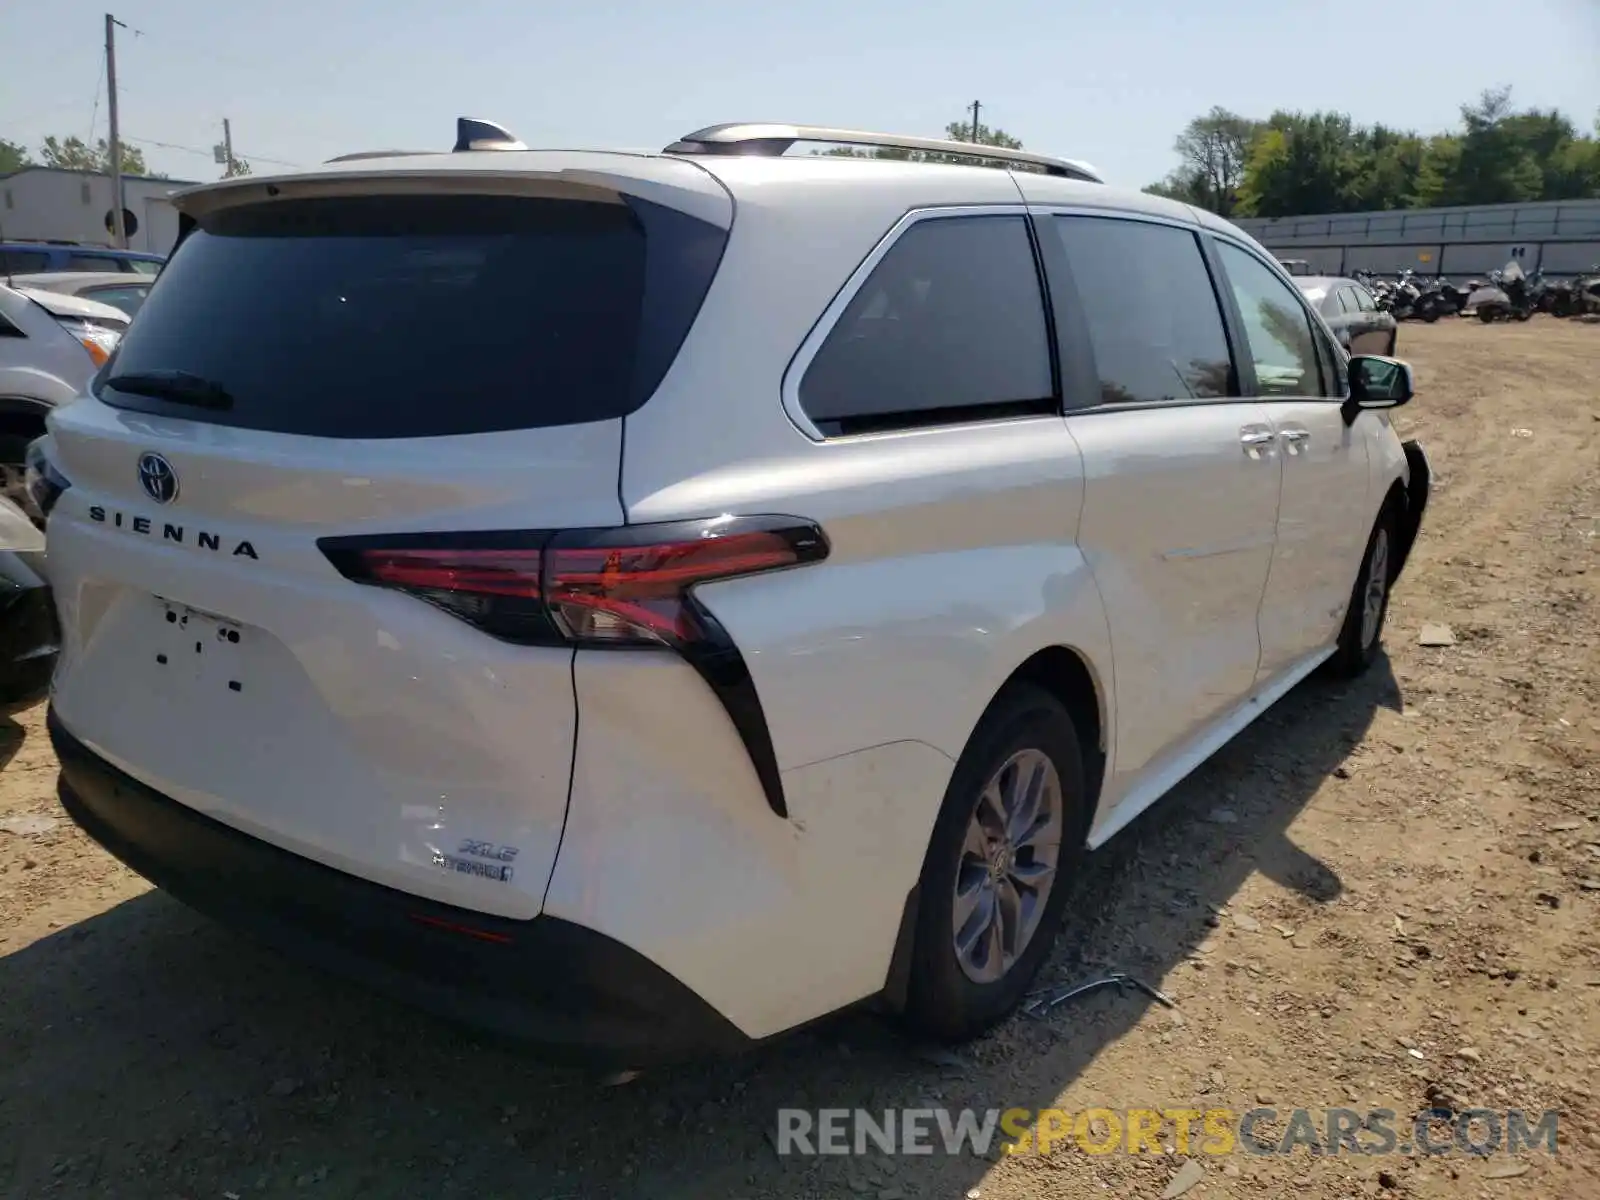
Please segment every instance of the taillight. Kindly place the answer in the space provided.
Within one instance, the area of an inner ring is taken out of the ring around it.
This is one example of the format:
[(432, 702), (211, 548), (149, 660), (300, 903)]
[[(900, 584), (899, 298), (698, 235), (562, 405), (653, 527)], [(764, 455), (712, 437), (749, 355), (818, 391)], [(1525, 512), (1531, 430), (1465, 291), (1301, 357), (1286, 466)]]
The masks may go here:
[(541, 572), (543, 534), (515, 535), (485, 535), (481, 541), (455, 544), (459, 534), (419, 541), (413, 536), (381, 540), (355, 539), (324, 539), (318, 544), (341, 573), (354, 581), (403, 591), (433, 604), (500, 639), (523, 644), (549, 644), (562, 639), (543, 602)]
[(544, 552), (544, 596), (552, 618), (564, 636), (576, 642), (667, 645), (675, 648), (706, 637), (705, 613), (690, 601), (690, 588), (699, 583), (786, 568), (826, 556), (826, 543), (820, 529), (785, 519), (723, 517), (714, 521), (618, 528), (601, 532), (574, 531), (555, 535)]
[(582, 530), (425, 534), (320, 539), (319, 546), (336, 568), (352, 581), (402, 591), (429, 602), (497, 638), (521, 644), (669, 648), (686, 659), (716, 693), (745, 742), (772, 808), (786, 816), (776, 761), (755, 687), (740, 653), (724, 629), (693, 595), (696, 585), (817, 562), (829, 553), (825, 534), (813, 523), (783, 516), (721, 517), (706, 520)]

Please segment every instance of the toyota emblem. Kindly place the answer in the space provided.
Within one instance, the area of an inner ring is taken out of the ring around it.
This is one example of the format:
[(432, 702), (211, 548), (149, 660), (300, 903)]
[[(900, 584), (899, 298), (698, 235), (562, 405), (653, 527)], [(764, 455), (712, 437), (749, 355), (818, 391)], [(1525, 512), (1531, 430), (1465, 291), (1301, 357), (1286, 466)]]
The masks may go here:
[(169, 462), (160, 454), (148, 452), (141, 456), (138, 462), (138, 477), (144, 492), (158, 504), (170, 504), (177, 496), (179, 487), (177, 474)]

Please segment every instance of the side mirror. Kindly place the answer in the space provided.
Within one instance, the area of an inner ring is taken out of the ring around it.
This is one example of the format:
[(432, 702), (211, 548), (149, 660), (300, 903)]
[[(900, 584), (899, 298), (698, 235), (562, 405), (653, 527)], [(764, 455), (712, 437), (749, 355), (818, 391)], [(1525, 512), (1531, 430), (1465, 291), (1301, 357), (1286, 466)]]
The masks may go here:
[(1357, 355), (1351, 357), (1347, 365), (1350, 393), (1340, 408), (1346, 425), (1352, 425), (1361, 411), (1395, 408), (1410, 401), (1414, 394), (1414, 381), (1410, 366), (1400, 360), (1383, 356)]

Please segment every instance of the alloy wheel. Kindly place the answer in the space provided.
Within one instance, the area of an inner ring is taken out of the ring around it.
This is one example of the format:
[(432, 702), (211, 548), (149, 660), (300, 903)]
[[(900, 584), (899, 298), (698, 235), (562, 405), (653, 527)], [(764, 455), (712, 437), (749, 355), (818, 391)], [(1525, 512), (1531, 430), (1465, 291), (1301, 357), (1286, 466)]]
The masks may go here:
[(1380, 526), (1375, 532), (1363, 594), (1361, 645), (1364, 649), (1370, 647), (1376, 639), (1385, 604), (1388, 580), (1389, 535), (1386, 527)]
[(954, 892), (954, 948), (963, 973), (975, 983), (986, 984), (1000, 980), (1024, 952), (1037, 931), (1055, 882), (1063, 825), (1064, 801), (1059, 773), (1049, 757), (1037, 749), (1024, 749), (1012, 755), (993, 775), (980, 793), (963, 843)]

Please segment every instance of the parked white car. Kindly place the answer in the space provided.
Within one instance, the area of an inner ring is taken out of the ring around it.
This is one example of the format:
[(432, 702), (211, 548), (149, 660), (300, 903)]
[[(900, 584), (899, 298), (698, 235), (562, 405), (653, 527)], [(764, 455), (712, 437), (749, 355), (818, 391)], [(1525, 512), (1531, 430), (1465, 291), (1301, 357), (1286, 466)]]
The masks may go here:
[(154, 278), (123, 272), (60, 271), (11, 276), (12, 287), (53, 292), (72, 296), (110, 306), (120, 311), (130, 320), (137, 313), (154, 282)]
[[(1410, 369), (1388, 358), (1346, 357), (1271, 254), (1227, 222), (1177, 203), (1108, 187), (1085, 165), (1008, 151), (825, 129), (723, 126), (697, 132), (657, 156), (525, 150), (493, 125), (464, 121), (456, 153), (344, 160), (303, 174), (223, 180), (177, 197), (188, 229), (94, 394), (52, 414), (45, 504), (64, 638), (50, 716), (67, 812), (112, 852), (182, 899), (322, 964), (475, 1023), (625, 1066), (737, 1047), (874, 997), (938, 1038), (972, 1037), (1013, 1010), (1063, 922), (1080, 862), (1320, 664), (1360, 672), (1377, 655), (1387, 599), (1415, 538), (1430, 484), (1423, 451), (1398, 439), (1385, 411), (1412, 397)], [(790, 145), (835, 142), (1009, 160), (1012, 168), (787, 154)]]
[(43, 434), (46, 415), (53, 406), (71, 400), (85, 389), (96, 370), (107, 360), (128, 325), (128, 316), (115, 308), (71, 296), (0, 284), (0, 497), (15, 503), (26, 501), (23, 489), (25, 455), (28, 444)]

